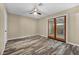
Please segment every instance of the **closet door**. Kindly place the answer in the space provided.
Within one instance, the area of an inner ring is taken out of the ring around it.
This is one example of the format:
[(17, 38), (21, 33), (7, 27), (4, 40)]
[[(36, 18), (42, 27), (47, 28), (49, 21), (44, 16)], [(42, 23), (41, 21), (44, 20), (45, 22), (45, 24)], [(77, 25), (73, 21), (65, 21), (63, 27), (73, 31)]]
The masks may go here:
[(54, 38), (54, 19), (49, 19), (48, 22), (48, 37), (50, 38)]
[(66, 16), (64, 16), (56, 18), (56, 39), (63, 41), (65, 41), (66, 37)]

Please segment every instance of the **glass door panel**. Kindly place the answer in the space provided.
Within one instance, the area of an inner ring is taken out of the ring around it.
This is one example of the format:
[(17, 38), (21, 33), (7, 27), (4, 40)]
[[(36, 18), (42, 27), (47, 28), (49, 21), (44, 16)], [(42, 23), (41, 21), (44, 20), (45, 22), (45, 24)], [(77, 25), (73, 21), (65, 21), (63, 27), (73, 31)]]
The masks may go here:
[(49, 22), (49, 37), (50, 35), (53, 39), (54, 37), (54, 19), (50, 19)]
[(65, 16), (56, 18), (56, 38), (60, 39), (64, 39), (65, 37), (64, 38), (65, 34), (64, 36), (65, 32), (65, 28), (64, 23), (64, 17)]

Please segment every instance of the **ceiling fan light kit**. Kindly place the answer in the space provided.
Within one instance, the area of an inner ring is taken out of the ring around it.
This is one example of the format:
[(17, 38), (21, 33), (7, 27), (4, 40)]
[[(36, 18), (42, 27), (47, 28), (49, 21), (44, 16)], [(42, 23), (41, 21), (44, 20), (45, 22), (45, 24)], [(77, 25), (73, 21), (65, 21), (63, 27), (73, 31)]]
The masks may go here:
[(37, 15), (37, 12), (32, 13), (35, 15)]
[(37, 11), (36, 7), (34, 10), (35, 11)]

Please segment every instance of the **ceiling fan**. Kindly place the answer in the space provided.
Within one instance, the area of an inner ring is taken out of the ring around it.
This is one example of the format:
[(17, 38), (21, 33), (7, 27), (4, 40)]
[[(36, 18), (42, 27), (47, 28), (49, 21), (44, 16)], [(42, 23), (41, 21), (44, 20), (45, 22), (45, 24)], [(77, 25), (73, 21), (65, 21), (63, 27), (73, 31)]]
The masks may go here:
[(40, 4), (35, 4), (33, 9), (31, 11), (27, 11), (27, 13), (35, 15), (42, 15), (42, 11), (39, 10), (37, 6), (42, 6), (42, 3), (38, 3)]

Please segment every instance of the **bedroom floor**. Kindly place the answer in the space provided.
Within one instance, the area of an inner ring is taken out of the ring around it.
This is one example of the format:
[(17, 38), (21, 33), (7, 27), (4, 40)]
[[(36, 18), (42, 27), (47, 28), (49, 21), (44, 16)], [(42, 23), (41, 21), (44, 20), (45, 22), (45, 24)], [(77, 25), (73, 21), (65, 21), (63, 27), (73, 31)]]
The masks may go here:
[(64, 42), (57, 41), (52, 39), (48, 39), (44, 37), (37, 35), (38, 36), (34, 36), (21, 39), (13, 40), (8, 41), (8, 42), (6, 46), (4, 53), (4, 55), (79, 55), (79, 47), (64, 43)]

